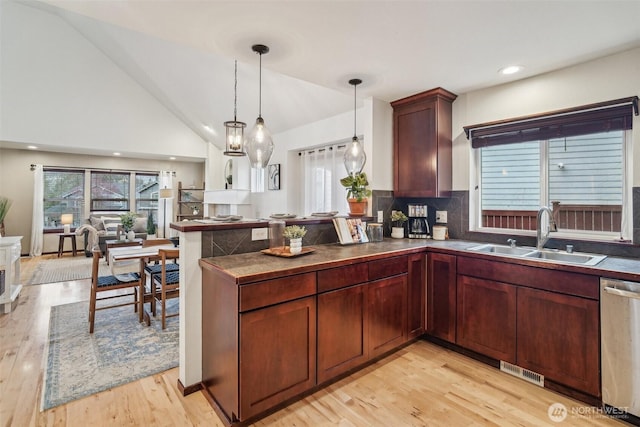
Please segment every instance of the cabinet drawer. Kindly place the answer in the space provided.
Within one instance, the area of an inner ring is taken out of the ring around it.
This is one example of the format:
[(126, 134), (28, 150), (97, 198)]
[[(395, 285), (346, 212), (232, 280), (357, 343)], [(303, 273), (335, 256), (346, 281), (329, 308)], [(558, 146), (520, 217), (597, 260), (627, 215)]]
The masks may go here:
[(318, 288), (318, 292), (325, 292), (365, 282), (368, 280), (368, 267), (367, 263), (360, 263), (351, 265), (319, 271), (317, 272)]
[(369, 280), (375, 280), (400, 274), (407, 273), (408, 269), (408, 260), (407, 256), (400, 256), (398, 257), (388, 258), (369, 262)]
[(307, 273), (305, 274), (297, 275), (254, 283), (240, 286), (240, 312), (251, 310), (307, 296), (316, 294), (316, 278), (315, 273)]

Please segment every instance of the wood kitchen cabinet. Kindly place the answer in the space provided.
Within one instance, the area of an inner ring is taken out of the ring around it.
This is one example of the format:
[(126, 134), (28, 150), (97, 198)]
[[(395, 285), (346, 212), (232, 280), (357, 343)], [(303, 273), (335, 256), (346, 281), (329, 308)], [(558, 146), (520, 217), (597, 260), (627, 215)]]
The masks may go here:
[(370, 358), (380, 355), (406, 342), (407, 338), (407, 276), (405, 274), (383, 279), (368, 284), (368, 320), (369, 336), (368, 345)]
[(504, 360), (542, 375), (545, 379), (596, 397), (600, 397), (599, 312), (599, 277), (591, 275), (459, 256), (457, 266), (458, 275), (457, 344), (498, 360)]
[(518, 326), (517, 361), (520, 366), (542, 374), (549, 379), (596, 396), (600, 396), (599, 321), (599, 302), (594, 300), (527, 288), (519, 288), (517, 296)]
[(240, 398), (240, 414), (243, 419), (255, 415), (308, 389), (316, 384), (316, 305), (315, 296), (301, 299), (240, 314), (240, 387), (243, 391)]
[(407, 339), (411, 339), (421, 336), (425, 331), (425, 318), (426, 296), (426, 255), (421, 253), (408, 255), (408, 259), (407, 294), (408, 298), (407, 305), (407, 320), (408, 334)]
[(496, 359), (516, 364), (516, 287), (512, 285), (458, 274), (457, 283), (457, 331), (456, 344)]
[(450, 197), (452, 186), (452, 104), (457, 96), (441, 88), (437, 88), (392, 102), (394, 131), (394, 197)]
[(456, 284), (457, 260), (455, 255), (442, 254), (438, 253), (429, 253), (427, 256), (427, 287), (426, 310), (426, 332), (430, 335), (440, 338), (453, 343), (456, 339)]

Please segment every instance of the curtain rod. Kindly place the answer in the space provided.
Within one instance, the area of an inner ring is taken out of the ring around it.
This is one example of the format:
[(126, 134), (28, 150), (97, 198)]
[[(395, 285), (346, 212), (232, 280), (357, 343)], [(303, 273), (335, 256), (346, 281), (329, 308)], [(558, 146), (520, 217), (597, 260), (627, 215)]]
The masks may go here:
[[(154, 173), (160, 173), (161, 171), (150, 170), (146, 171), (142, 170), (118, 169), (94, 168), (87, 168), (75, 167), (61, 166), (43, 165), (43, 168), (55, 169), (70, 170), (79, 170), (84, 171), (88, 170), (92, 171), (115, 172), (131, 172)], [(33, 171), (35, 170), (36, 164), (30, 164), (30, 170)], [(173, 177), (177, 176), (175, 171), (170, 171)]]

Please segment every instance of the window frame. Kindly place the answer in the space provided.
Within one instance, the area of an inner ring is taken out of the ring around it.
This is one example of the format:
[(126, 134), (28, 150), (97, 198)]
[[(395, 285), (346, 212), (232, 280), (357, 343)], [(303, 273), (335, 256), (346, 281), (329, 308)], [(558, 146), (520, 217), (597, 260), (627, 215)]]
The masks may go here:
[[(553, 238), (593, 241), (619, 241), (632, 239), (632, 201), (631, 197), (632, 187), (631, 179), (632, 175), (632, 130), (623, 131), (622, 180), (622, 219), (620, 232), (612, 232), (585, 230), (571, 230), (561, 229), (553, 234)], [(470, 188), (475, 190), (470, 192), (469, 231), (484, 233), (535, 236), (537, 230), (530, 230), (490, 227), (482, 227), (481, 178), (481, 147), (471, 150), (470, 163)], [(540, 151), (540, 201), (541, 205), (552, 207), (548, 192), (549, 175), (548, 166), (549, 159), (548, 139), (539, 142), (541, 146)]]
[(86, 176), (83, 170), (58, 168), (53, 167), (51, 168), (43, 168), (43, 183), (46, 182), (46, 175), (50, 173), (63, 174), (72, 174), (81, 176), (81, 181), (82, 199), (47, 198), (43, 193), (43, 233), (60, 232), (63, 228), (62, 224), (57, 224), (54, 226), (47, 226), (45, 222), (48, 216), (45, 212), (47, 202), (56, 201), (62, 202), (64, 201), (73, 200), (80, 203), (79, 212), (74, 211), (73, 224), (71, 224), (71, 229), (75, 229), (81, 225), (83, 221), (86, 199)]

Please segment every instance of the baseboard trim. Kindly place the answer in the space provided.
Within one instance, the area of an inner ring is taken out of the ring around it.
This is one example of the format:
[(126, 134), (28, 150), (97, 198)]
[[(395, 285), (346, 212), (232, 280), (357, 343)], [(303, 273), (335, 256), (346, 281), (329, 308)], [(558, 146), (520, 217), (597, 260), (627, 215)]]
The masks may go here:
[(200, 383), (193, 384), (185, 387), (179, 379), (177, 381), (177, 385), (178, 389), (184, 397), (195, 392), (202, 390), (202, 384)]

